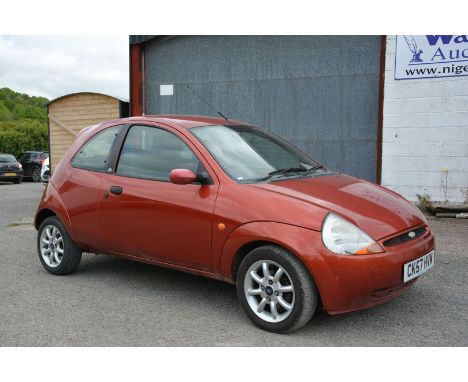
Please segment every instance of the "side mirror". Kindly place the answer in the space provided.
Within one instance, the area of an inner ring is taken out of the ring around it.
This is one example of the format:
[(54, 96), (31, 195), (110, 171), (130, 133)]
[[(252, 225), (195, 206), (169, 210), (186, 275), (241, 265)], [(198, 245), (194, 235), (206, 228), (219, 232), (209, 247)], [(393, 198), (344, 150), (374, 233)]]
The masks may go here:
[(185, 169), (173, 169), (170, 173), (170, 179), (171, 183), (183, 185), (190, 184), (194, 183), (197, 179), (196, 175), (191, 170)]

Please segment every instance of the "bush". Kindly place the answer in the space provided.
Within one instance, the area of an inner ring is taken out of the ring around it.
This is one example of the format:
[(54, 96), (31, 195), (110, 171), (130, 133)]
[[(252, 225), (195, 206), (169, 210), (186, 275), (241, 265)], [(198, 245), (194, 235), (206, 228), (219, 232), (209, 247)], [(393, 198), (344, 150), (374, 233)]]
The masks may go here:
[(23, 118), (18, 120), (10, 121), (0, 121), (0, 152), (10, 153), (16, 156), (23, 152), (28, 150), (47, 151), (48, 149), (48, 132), (47, 125), (37, 120)]

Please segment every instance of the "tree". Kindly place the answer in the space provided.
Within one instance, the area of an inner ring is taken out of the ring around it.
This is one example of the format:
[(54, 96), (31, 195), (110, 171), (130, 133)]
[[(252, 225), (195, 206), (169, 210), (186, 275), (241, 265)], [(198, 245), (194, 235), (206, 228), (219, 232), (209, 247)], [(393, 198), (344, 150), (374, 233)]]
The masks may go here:
[(12, 120), (14, 116), (14, 114), (4, 105), (3, 101), (0, 101), (0, 121), (5, 121)]

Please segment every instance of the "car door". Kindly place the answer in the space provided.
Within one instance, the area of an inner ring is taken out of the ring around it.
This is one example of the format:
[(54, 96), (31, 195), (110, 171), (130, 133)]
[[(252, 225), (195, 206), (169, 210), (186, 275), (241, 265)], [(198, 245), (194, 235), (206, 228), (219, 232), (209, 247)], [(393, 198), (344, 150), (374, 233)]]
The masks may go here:
[[(135, 125), (130, 127), (122, 146), (114, 174), (103, 174), (99, 204), (103, 243), (114, 252), (155, 260), (211, 272), (211, 242), (213, 211), (219, 182), (205, 160), (196, 151), (195, 147), (179, 133), (168, 128), (140, 125)], [(206, 184), (177, 185), (170, 182), (169, 177), (170, 171), (177, 168), (189, 169), (196, 173), (204, 173), (208, 180)]]
[(23, 174), (28, 177), (31, 176), (32, 164), (32, 153), (23, 153), (20, 158), (19, 160), (22, 165), (23, 169)]
[(55, 182), (54, 186), (58, 188), (59, 193), (67, 209), (73, 229), (74, 240), (86, 249), (99, 249), (101, 246), (101, 240), (99, 236), (98, 207), (98, 198), (103, 174), (109, 169), (109, 160), (112, 149), (123, 126), (119, 125), (102, 130), (92, 137), (80, 148), (71, 161), (71, 165), (68, 172), (68, 176), (60, 183)]

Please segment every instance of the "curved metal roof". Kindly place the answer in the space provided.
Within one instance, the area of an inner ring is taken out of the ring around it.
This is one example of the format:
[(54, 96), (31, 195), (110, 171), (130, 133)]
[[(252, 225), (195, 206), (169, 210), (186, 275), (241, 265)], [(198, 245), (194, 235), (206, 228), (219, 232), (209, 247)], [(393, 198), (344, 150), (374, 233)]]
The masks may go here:
[(110, 95), (102, 93), (95, 92), (89, 91), (85, 91), (81, 92), (77, 92), (64, 95), (56, 98), (48, 102), (46, 105), (48, 105), (64, 98), (71, 96), (83, 94), (90, 94), (104, 96), (112, 98), (119, 100), (123, 102), (129, 102), (129, 100), (123, 98)]

